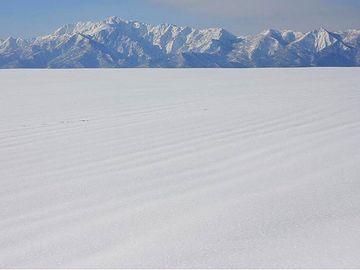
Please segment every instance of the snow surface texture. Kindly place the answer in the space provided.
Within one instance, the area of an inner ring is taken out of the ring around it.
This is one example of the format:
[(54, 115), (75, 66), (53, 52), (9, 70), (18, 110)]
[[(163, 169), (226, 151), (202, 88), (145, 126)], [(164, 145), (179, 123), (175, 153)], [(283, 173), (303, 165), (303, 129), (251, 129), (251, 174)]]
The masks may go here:
[(360, 268), (360, 69), (351, 69), (241, 70), (57, 70), (1, 71), (0, 132), (0, 268), (175, 268), (230, 268), (279, 268)]
[(360, 30), (350, 30), (342, 32), (330, 32), (323, 28), (305, 33), (297, 32), (288, 30), (284, 31), (268, 30), (254, 36), (238, 37), (221, 28), (196, 29), (189, 27), (181, 27), (170, 24), (153, 25), (134, 21), (128, 21), (115, 17), (99, 22), (82, 22), (63, 26), (50, 35), (27, 40), (19, 38), (10, 37), (0, 42), (0, 68), (94, 68), (105, 67), (109, 68), (128, 67), (264, 67), (340, 66), (360, 66)]

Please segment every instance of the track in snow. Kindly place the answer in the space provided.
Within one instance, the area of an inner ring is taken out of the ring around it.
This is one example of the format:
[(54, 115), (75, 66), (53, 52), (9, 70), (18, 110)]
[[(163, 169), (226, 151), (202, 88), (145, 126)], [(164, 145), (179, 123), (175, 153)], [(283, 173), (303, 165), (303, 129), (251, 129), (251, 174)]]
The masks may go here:
[(188, 70), (0, 70), (0, 268), (140, 268), (232, 268), (277, 268), (321, 268), (325, 267), (360, 268), (360, 135), (360, 69)]

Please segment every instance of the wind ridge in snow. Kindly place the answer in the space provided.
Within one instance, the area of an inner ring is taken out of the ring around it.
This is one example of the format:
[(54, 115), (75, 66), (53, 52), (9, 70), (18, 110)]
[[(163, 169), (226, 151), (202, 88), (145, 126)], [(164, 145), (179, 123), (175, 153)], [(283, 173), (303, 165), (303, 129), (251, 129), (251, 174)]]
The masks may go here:
[(355, 269), (360, 267), (360, 139), (360, 77), (358, 68), (307, 69), (202, 69), (49, 70), (4, 70), (0, 72), (1, 89), (0, 110), (0, 269), (213, 269), (295, 269)]

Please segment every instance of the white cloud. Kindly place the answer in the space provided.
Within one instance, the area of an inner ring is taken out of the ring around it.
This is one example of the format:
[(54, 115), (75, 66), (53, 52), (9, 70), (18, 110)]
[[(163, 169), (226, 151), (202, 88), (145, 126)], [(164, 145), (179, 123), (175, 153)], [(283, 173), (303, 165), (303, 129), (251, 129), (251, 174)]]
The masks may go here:
[(261, 27), (290, 28), (295, 28), (301, 30), (310, 29), (322, 26), (337, 29), (356, 27), (360, 27), (360, 0), (147, 0), (155, 4), (172, 9), (176, 9), (185, 14), (220, 19), (227, 22), (247, 22), (252, 25), (238, 27), (239, 30), (247, 29), (256, 30)]
[(293, 1), (285, 0), (254, 0), (250, 1), (246, 0), (150, 0), (150, 1), (167, 6), (172, 7), (179, 8), (187, 12), (194, 13), (199, 13), (213, 15), (238, 16), (261, 16), (276, 12), (277, 13), (291, 10), (295, 11), (295, 6)]
[(150, 1), (167, 6), (179, 8), (188, 12), (230, 16), (264, 16), (278, 14), (298, 14), (302, 12), (309, 13), (324, 12), (322, 11), (330, 12), (341, 11), (345, 9), (351, 10), (356, 1), (352, 0), (301, 0), (297, 1), (291, 0), (150, 0)]

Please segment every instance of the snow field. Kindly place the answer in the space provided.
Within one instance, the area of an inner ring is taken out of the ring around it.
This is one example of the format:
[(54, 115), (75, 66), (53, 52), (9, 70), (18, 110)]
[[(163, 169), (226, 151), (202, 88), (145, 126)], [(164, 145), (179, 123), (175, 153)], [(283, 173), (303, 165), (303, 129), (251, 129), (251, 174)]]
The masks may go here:
[(0, 72), (0, 268), (247, 268), (360, 268), (360, 195), (360, 69), (329, 69), (206, 70), (4, 70)]

